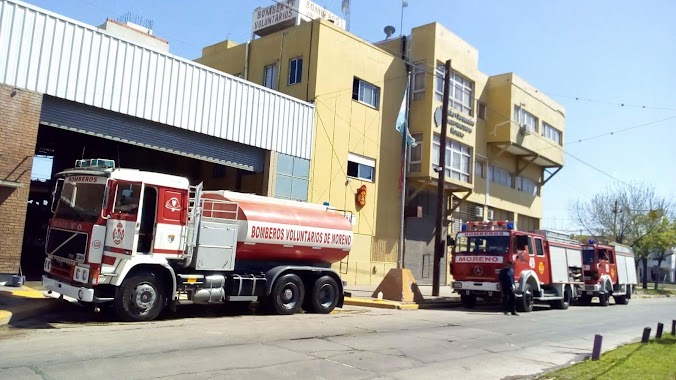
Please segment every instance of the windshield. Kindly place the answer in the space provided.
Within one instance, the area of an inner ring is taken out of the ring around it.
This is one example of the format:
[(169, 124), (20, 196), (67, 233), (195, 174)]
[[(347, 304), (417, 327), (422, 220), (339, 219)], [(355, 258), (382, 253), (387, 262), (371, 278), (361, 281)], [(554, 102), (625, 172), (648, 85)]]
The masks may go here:
[(460, 253), (488, 255), (501, 255), (509, 252), (509, 248), (510, 236), (472, 236), (468, 237), (464, 236), (460, 236), (456, 245), (456, 251)]
[(56, 218), (92, 223), (95, 223), (100, 215), (105, 191), (106, 188), (105, 183), (87, 183), (65, 182), (60, 189), (57, 189), (57, 205), (54, 216)]
[(588, 265), (590, 265), (594, 263), (594, 250), (584, 250), (582, 251), (583, 259), (583, 264)]

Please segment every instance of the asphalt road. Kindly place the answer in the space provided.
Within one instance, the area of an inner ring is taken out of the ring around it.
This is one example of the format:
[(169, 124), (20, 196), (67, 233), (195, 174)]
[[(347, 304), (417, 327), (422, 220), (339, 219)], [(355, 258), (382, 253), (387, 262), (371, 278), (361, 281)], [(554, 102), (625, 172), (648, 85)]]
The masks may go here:
[(484, 307), (471, 311), (461, 309), (401, 311), (349, 307), (330, 315), (269, 316), (265, 315), (237, 314), (216, 309), (184, 308), (178, 315), (149, 323), (124, 324), (108, 321), (100, 314), (87, 313), (73, 306), (67, 311), (44, 316), (18, 325), (0, 329), (0, 379), (155, 379), (159, 378), (204, 379), (240, 378), (315, 379), (439, 379), (455, 375), (475, 379), (497, 379), (534, 374), (581, 358), (590, 353), (594, 334), (603, 334), (603, 350), (638, 339), (643, 328), (661, 322), (670, 327), (672, 319), (676, 319), (676, 299), (660, 298), (656, 299), (633, 299), (628, 306), (590, 307), (575, 306), (564, 311), (545, 308), (518, 317), (501, 315), (496, 309)]

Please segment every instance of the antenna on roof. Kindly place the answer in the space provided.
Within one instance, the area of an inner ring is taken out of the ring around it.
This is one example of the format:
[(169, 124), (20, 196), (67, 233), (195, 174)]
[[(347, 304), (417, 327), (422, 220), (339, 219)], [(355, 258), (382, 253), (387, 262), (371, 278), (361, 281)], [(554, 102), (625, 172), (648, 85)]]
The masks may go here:
[(384, 28), (384, 32), (386, 35), (386, 40), (394, 34), (396, 30), (394, 30), (396, 29), (392, 26), (389, 25)]
[(342, 11), (346, 19), (346, 30), (349, 31), (350, 29), (350, 0), (343, 0), (342, 3)]

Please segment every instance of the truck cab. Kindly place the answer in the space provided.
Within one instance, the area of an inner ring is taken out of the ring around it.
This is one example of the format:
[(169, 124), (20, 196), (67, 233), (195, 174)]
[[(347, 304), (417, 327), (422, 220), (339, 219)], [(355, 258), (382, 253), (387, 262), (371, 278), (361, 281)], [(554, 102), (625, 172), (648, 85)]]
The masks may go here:
[(629, 280), (630, 273), (633, 273), (635, 278), (635, 266), (627, 267), (628, 255), (632, 258), (629, 260), (633, 263), (633, 254), (623, 255), (618, 255), (616, 248), (619, 245), (608, 243), (602, 244), (590, 239), (588, 243), (582, 246), (583, 266), (583, 274), (584, 286), (581, 292), (580, 301), (581, 304), (590, 304), (593, 297), (598, 297), (599, 303), (603, 306), (607, 306), (611, 296), (615, 299), (616, 304), (627, 304), (631, 296), (631, 289), (632, 285)]
[[(570, 261), (576, 261), (575, 251), (569, 256), (564, 249), (556, 253), (555, 258), (551, 258), (550, 247), (560, 243), (549, 241), (542, 233), (518, 231), (512, 221), (491, 221), (489, 222), (471, 222), (464, 224), (456, 236), (450, 267), (454, 280), (451, 285), (455, 292), (460, 294), (463, 307), (474, 308), (478, 297), (495, 303), (501, 296), (499, 272), (509, 262), (514, 263), (515, 283), (518, 309), (523, 312), (532, 311), (535, 301), (545, 302), (557, 308), (566, 309), (576, 294), (570, 274), (570, 268), (577, 264)], [(577, 262), (581, 261), (577, 250)]]

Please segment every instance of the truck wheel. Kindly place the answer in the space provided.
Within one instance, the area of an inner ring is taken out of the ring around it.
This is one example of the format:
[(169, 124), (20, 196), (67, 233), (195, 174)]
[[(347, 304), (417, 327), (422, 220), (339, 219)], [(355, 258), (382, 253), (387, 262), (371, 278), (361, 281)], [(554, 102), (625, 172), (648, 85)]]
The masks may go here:
[(552, 303), (552, 306), (557, 309), (561, 309), (563, 310), (568, 309), (572, 297), (571, 292), (569, 288), (564, 289), (563, 299), (561, 300), (557, 300)]
[(523, 291), (521, 299), (520, 297), (520, 302), (517, 302), (517, 306), (520, 312), (532, 312), (534, 304), (533, 292), (530, 284), (526, 283)]
[(464, 294), (462, 295), (461, 296), (461, 303), (464, 308), (471, 309), (475, 308), (477, 301), (477, 296), (472, 294), (468, 295)]
[(605, 292), (604, 293), (600, 293), (599, 296), (598, 295), (600, 305), (605, 307), (609, 305), (609, 294)]
[(339, 288), (337, 282), (329, 275), (318, 278), (314, 283), (309, 299), (305, 299), (305, 303), (307, 304), (307, 311), (320, 314), (328, 314), (335, 308), (339, 300)]
[(117, 290), (114, 302), (115, 313), (123, 320), (131, 322), (138, 321), (149, 321), (155, 319), (160, 313), (163, 307), (163, 293), (162, 288), (157, 278), (153, 273), (139, 273), (125, 279), (122, 284)]
[(294, 274), (290, 273), (282, 276), (276, 280), (271, 293), (271, 305), (273, 313), (280, 315), (287, 315), (294, 314), (300, 311), (304, 298), (304, 287), (300, 278)]
[(620, 305), (626, 305), (630, 302), (629, 301), (626, 296), (614, 296), (615, 304)]

